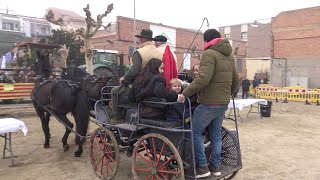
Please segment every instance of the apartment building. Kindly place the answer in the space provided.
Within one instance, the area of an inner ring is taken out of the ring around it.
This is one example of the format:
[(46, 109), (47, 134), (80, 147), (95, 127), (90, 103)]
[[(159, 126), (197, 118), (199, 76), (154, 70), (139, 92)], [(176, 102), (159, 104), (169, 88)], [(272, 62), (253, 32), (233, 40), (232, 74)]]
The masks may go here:
[(219, 27), (219, 30), (222, 36), (229, 39), (232, 45), (234, 54), (236, 67), (238, 72), (240, 76), (247, 76), (248, 80), (252, 80), (256, 74), (266, 74), (270, 75), (270, 67), (272, 55), (272, 40), (271, 23), (267, 23), (265, 24), (257, 22), (253, 22), (251, 23), (246, 23)]
[(13, 48), (15, 43), (17, 43), (27, 41), (31, 41), (35, 42), (39, 41), (42, 37), (47, 36), (51, 34), (51, 28), (50, 23), (45, 20), (45, 19), (12, 14), (0, 13), (0, 55), (4, 55), (3, 54), (8, 52), (9, 51)]

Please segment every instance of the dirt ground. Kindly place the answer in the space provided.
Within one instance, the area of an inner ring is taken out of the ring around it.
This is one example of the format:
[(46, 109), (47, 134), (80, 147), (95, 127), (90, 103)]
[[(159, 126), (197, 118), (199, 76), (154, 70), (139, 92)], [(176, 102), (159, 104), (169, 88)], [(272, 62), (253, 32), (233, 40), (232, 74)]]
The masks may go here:
[[(304, 103), (290, 102), (287, 104), (273, 101), (272, 112), (271, 117), (260, 119), (259, 114), (251, 114), (246, 118), (249, 107), (247, 107), (240, 112), (244, 123), (238, 123), (242, 157), (243, 167), (234, 179), (238, 180), (291, 179), (299, 179), (314, 180), (319, 179), (320, 175), (320, 123), (319, 119), (320, 115), (320, 106), (313, 105), (304, 105)], [(78, 158), (74, 157), (75, 146), (73, 142), (74, 138), (74, 133), (69, 138), (69, 143), (71, 146), (68, 152), (63, 152), (61, 140), (64, 130), (63, 126), (53, 118), (50, 123), (51, 131), (51, 148), (47, 149), (43, 148), (44, 137), (41, 127), (40, 120), (35, 116), (32, 108), (23, 108), (17, 118), (24, 121), (29, 130), (27, 136), (23, 136), (22, 132), (13, 133), (13, 151), (16, 156), (15, 161), (20, 165), (13, 167), (9, 167), (10, 163), (10, 159), (0, 159), (0, 180), (20, 180), (55, 179), (53, 180), (64, 179), (90, 180), (98, 179), (93, 172), (88, 153), (89, 148), (87, 142), (82, 157)], [(120, 180), (125, 180), (132, 179), (131, 171), (131, 161), (125, 154), (121, 154), (121, 158), (120, 169), (116, 178)], [(17, 111), (18, 110), (5, 110), (1, 109), (0, 115), (5, 116)], [(97, 126), (91, 123), (89, 132), (92, 132)], [(0, 138), (0, 147), (2, 151), (4, 140)], [(232, 121), (225, 121), (227, 126), (231, 125)]]

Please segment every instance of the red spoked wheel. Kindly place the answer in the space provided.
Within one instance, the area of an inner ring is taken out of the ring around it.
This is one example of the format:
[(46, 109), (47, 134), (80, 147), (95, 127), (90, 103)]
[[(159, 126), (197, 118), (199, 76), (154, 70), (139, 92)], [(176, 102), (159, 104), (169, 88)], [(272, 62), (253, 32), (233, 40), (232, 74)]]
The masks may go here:
[(118, 170), (119, 166), (120, 158), (119, 147), (117, 142), (112, 132), (105, 128), (101, 127), (96, 129), (93, 133), (91, 137), (90, 144), (90, 153), (91, 163), (94, 171), (96, 175), (100, 178), (104, 180), (110, 180), (114, 178)]
[(138, 180), (146, 179), (144, 180), (176, 179), (185, 180), (184, 173), (183, 163), (178, 151), (174, 145), (169, 139), (162, 135), (158, 134), (151, 133), (141, 137), (135, 145), (132, 158), (132, 171), (134, 179)]

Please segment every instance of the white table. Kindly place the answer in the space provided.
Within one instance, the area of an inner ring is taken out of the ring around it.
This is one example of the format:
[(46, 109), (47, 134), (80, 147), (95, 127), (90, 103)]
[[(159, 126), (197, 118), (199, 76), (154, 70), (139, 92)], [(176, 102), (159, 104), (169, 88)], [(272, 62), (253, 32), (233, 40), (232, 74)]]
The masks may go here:
[[(24, 133), (24, 135), (25, 137), (28, 131), (28, 130), (24, 122), (20, 120), (13, 118), (4, 118), (0, 119), (0, 134), (5, 134), (0, 136), (1, 137), (5, 139), (5, 142), (3, 150), (3, 158), (6, 158), (6, 154), (5, 156), (6, 151), (9, 151), (11, 156), (11, 165), (14, 166), (14, 157), (11, 142), (11, 134), (12, 132), (16, 132), (20, 130)], [(7, 147), (7, 144), (9, 144), (9, 147)]]
[[(239, 113), (239, 110), (242, 110), (244, 107), (249, 106), (250, 106), (250, 109), (248, 113), (247, 112), (247, 117), (248, 117), (250, 113), (256, 113), (260, 114), (261, 119), (262, 118), (261, 113), (259, 108), (260, 104), (263, 105), (267, 105), (267, 100), (263, 99), (235, 99), (234, 101), (235, 105), (235, 113), (236, 117), (239, 117), (242, 123), (242, 119)], [(233, 113), (232, 115), (232, 110), (234, 110), (233, 108), (234, 108), (233, 104), (233, 100), (230, 100), (228, 107), (230, 110), (230, 111), (227, 117), (234, 115)], [(255, 107), (257, 107), (257, 111), (255, 112), (254, 112), (251, 110)], [(257, 102), (258, 106), (254, 106)]]

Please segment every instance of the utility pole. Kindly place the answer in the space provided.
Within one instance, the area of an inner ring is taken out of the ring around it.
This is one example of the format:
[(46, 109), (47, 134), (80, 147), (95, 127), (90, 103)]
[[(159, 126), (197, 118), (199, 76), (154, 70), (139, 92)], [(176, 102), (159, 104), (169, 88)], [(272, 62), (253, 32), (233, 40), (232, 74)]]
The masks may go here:
[(135, 11), (135, 0), (134, 1), (134, 50), (133, 51), (137, 50), (136, 49), (136, 36), (135, 38), (136, 32), (136, 24)]

